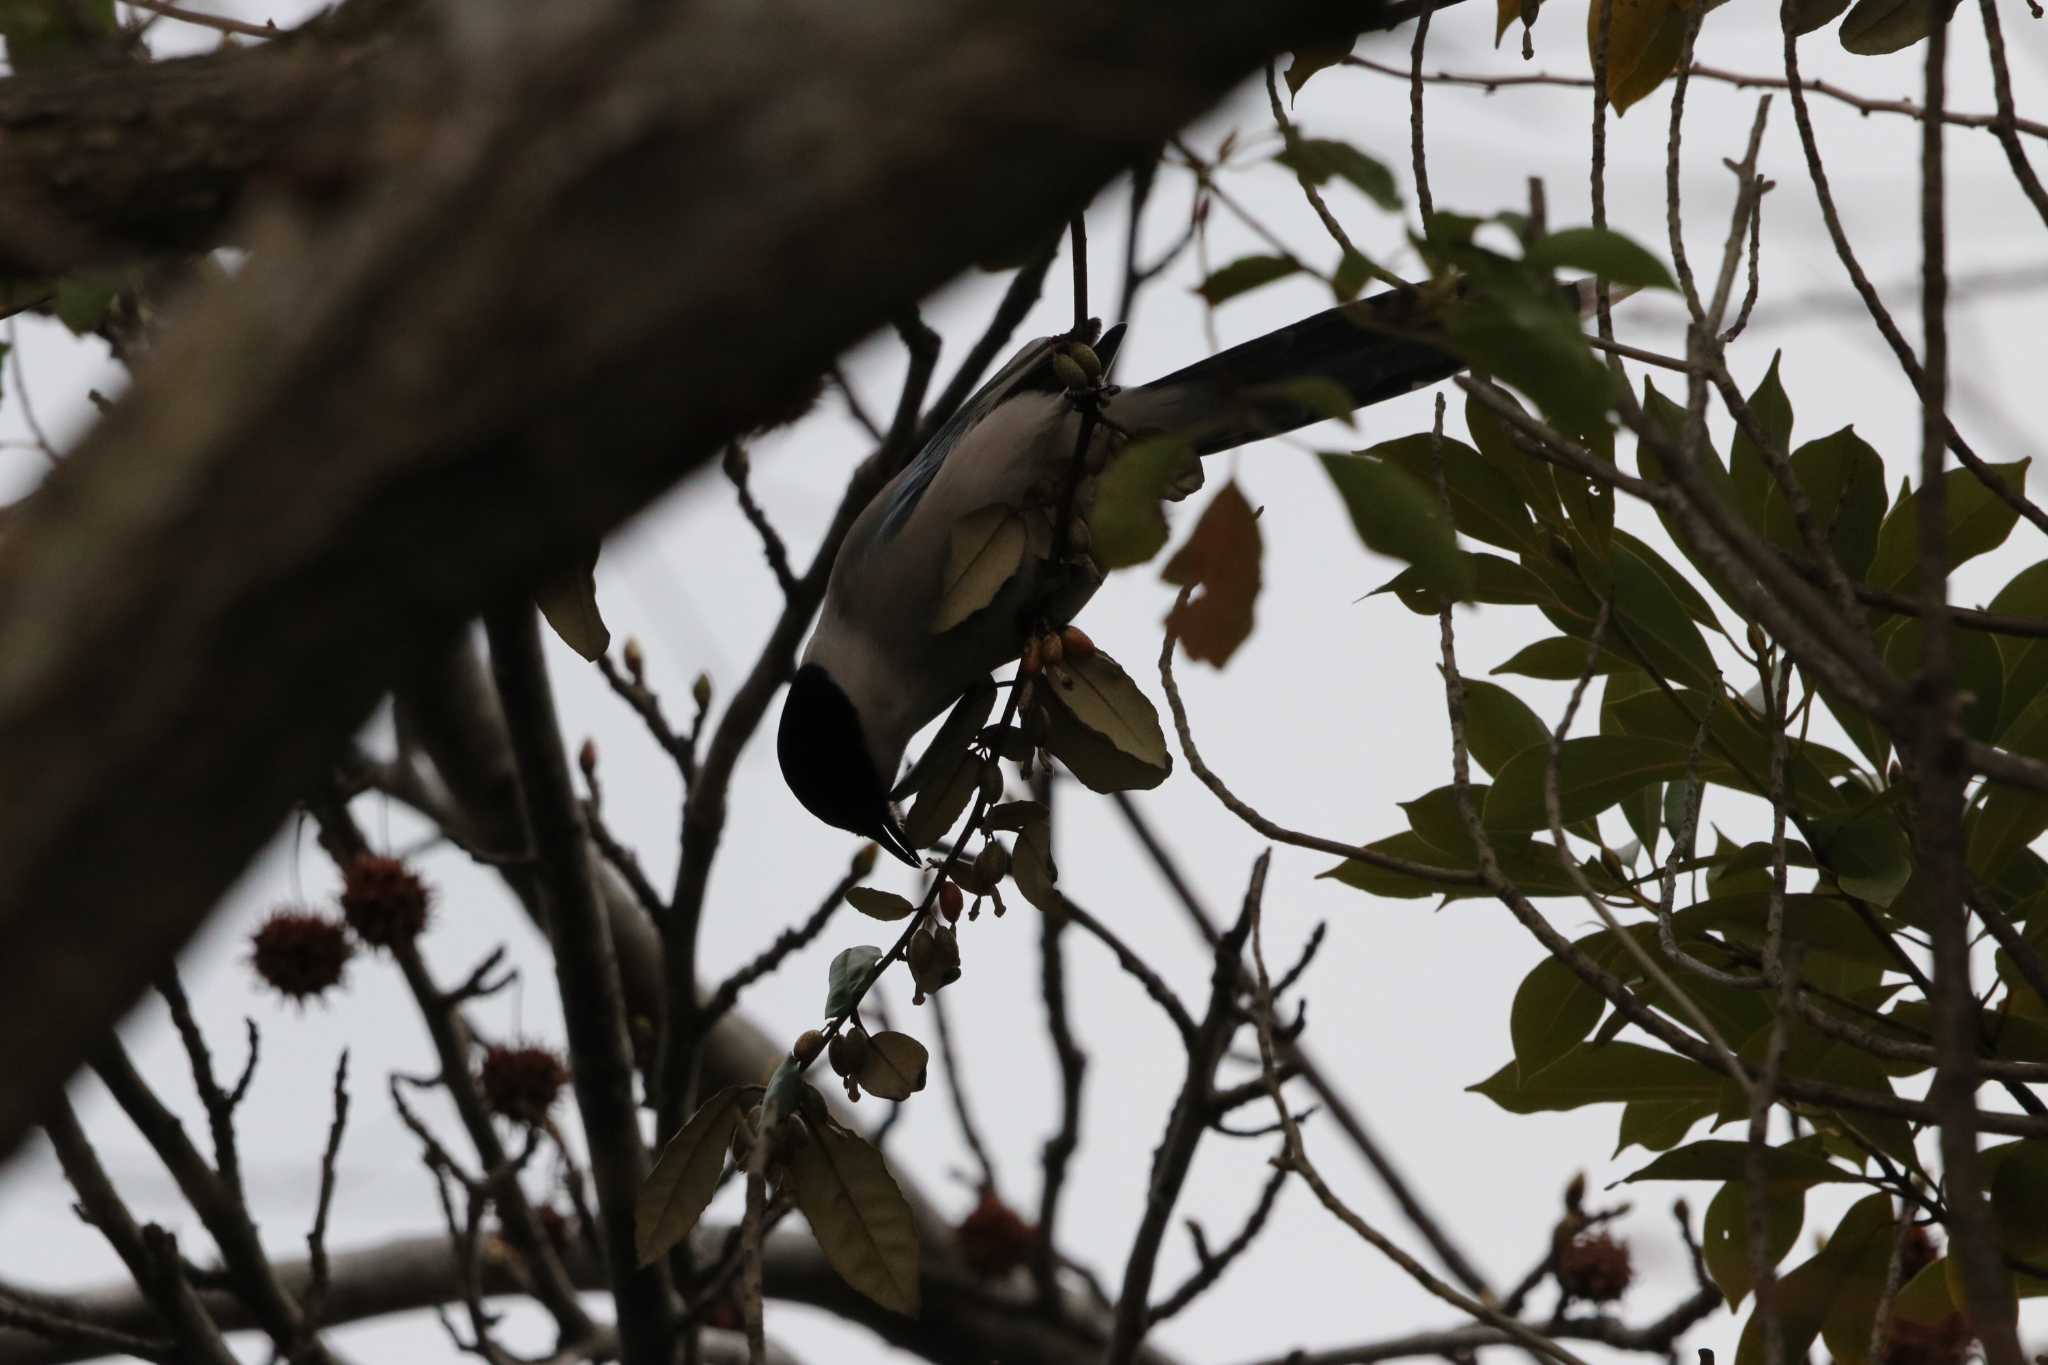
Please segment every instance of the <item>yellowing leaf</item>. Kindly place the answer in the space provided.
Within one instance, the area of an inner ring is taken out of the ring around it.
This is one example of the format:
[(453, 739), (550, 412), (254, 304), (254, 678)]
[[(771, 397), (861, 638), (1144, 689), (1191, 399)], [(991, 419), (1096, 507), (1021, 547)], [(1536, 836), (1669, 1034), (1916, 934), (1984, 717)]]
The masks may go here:
[(1657, 88), (1675, 69), (1682, 54), (1688, 7), (1673, 0), (1592, 0), (1588, 12), (1588, 53), (1595, 66), (1602, 6), (1609, 7), (1607, 62), (1608, 97), (1618, 116)]
[(1191, 658), (1222, 667), (1248, 636), (1253, 626), (1253, 608), (1261, 583), (1261, 538), (1256, 513), (1234, 483), (1225, 486), (1209, 503), (1188, 540), (1167, 564), (1161, 576), (1170, 584), (1199, 587), (1199, 593), (1174, 607), (1166, 624), (1179, 637)]
[(1015, 574), (1023, 561), (1029, 537), (1024, 517), (1015, 509), (994, 504), (965, 515), (952, 530), (939, 606), (931, 627), (933, 634), (947, 631), (990, 603)]
[(594, 575), (595, 556), (587, 566), (545, 586), (536, 596), (537, 604), (551, 627), (560, 638), (586, 660), (597, 661), (608, 649), (610, 635), (597, 606)]
[(640, 1266), (649, 1265), (689, 1235), (715, 1193), (732, 1133), (740, 1119), (742, 1087), (728, 1086), (709, 1098), (667, 1144), (637, 1195), (634, 1209), (636, 1252)]
[(1069, 655), (1061, 665), (1048, 670), (1041, 682), (1042, 690), (1085, 727), (1111, 742), (1122, 752), (1152, 766), (1162, 767), (1170, 763), (1156, 709), (1137, 685), (1111, 657), (1098, 650), (1080, 657)]
[(865, 915), (886, 922), (906, 918), (917, 908), (903, 896), (876, 888), (862, 886), (849, 890), (845, 897), (848, 904)]
[(886, 1031), (870, 1035), (870, 1046), (855, 1079), (863, 1090), (885, 1099), (902, 1101), (925, 1087), (929, 1056), (925, 1047), (914, 1038), (900, 1032)]
[(1023, 824), (1012, 850), (1011, 877), (1018, 890), (1037, 908), (1046, 913), (1060, 913), (1060, 897), (1055, 888), (1057, 872), (1051, 853), (1051, 834), (1049, 817), (1041, 806), (1039, 815)]
[(1309, 79), (1322, 70), (1341, 63), (1349, 56), (1355, 39), (1346, 38), (1327, 44), (1306, 46), (1294, 52), (1282, 77), (1292, 97), (1296, 96)]
[(789, 1160), (789, 1173), (796, 1200), (829, 1264), (851, 1287), (885, 1308), (907, 1315), (916, 1315), (919, 1303), (919, 1247), (911, 1209), (876, 1149), (864, 1139), (828, 1121), (811, 1126)]

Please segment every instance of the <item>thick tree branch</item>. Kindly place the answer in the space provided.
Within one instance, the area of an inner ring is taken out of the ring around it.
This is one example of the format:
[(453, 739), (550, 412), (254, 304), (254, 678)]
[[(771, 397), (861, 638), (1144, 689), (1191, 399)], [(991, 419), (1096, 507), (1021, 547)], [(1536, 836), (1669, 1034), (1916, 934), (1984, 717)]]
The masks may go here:
[[(525, 9), (459, 28), (468, 47), (411, 50), (380, 74), (379, 126), (362, 136), (396, 145), (375, 197), (333, 221), (269, 214), (246, 269), (202, 300), (151, 354), (131, 391), (14, 517), (0, 549), (0, 767), (38, 774), (37, 800), (0, 803), (0, 1024), (39, 1038), (0, 1100), (0, 1153), (11, 1149), (83, 1054), (183, 940), (389, 684), (476, 611), (566, 563), (745, 428), (767, 418), (880, 319), (988, 252), (1041, 237), (1106, 180), (1280, 47), (1362, 17), (1331, 0), (1034, 9), (958, 0), (891, 14), (811, 0), (657, 8), (598, 1)], [(830, 140), (833, 174), (792, 176)]]

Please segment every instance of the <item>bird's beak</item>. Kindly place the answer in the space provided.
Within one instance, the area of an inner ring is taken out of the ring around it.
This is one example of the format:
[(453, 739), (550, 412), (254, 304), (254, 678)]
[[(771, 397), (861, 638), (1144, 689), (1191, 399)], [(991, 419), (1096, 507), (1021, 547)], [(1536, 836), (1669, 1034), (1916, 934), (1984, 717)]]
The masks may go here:
[(876, 843), (900, 861), (914, 868), (922, 866), (921, 862), (909, 845), (907, 838), (893, 810), (885, 803), (883, 807)]

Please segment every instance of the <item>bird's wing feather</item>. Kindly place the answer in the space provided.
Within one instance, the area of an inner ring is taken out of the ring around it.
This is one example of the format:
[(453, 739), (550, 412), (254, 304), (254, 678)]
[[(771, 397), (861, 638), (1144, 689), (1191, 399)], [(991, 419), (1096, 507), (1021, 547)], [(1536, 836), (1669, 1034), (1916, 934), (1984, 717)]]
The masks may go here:
[(893, 538), (902, 528), (943, 465), (965, 436), (1049, 359), (1058, 338), (1042, 337), (1025, 344), (942, 425), (889, 491), (878, 529), (881, 540)]

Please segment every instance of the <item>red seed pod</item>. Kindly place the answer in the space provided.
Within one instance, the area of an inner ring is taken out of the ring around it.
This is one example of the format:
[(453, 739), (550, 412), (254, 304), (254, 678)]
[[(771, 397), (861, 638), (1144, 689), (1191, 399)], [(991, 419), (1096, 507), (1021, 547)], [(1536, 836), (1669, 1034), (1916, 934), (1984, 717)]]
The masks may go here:
[(955, 1229), (956, 1246), (965, 1265), (977, 1276), (990, 1279), (1004, 1276), (1028, 1262), (1038, 1240), (1036, 1229), (1005, 1204), (991, 1191), (984, 1191), (978, 1204)]
[(1066, 656), (1076, 661), (1083, 660), (1092, 656), (1097, 652), (1097, 648), (1091, 638), (1076, 626), (1068, 625), (1060, 632)]
[(251, 962), (261, 979), (296, 1004), (319, 996), (340, 983), (354, 948), (341, 921), (307, 910), (286, 907), (275, 911), (251, 937)]
[(538, 1045), (493, 1046), (486, 1051), (479, 1075), (479, 1085), (488, 1106), (495, 1114), (515, 1122), (530, 1125), (543, 1123), (570, 1075), (559, 1053)]
[(340, 903), (349, 926), (362, 941), (374, 947), (388, 948), (416, 937), (424, 927), (432, 899), (430, 890), (401, 861), (364, 852), (357, 855), (346, 867)]
[(964, 909), (964, 897), (960, 886), (950, 880), (940, 885), (938, 897), (939, 910), (949, 922), (957, 921)]

